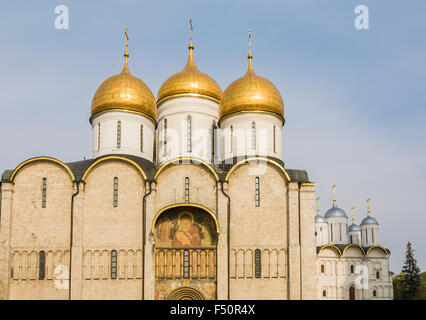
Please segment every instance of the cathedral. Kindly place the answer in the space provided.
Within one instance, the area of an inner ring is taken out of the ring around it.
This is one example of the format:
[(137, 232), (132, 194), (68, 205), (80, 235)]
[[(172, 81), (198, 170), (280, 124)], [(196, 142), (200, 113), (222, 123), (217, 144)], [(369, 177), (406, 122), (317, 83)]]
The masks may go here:
[(49, 156), (31, 158), (2, 173), (0, 200), (0, 299), (123, 299), (154, 300), (275, 299), (284, 300), (307, 299), (392, 299), (393, 292), (389, 266), (389, 251), (379, 241), (379, 223), (371, 213), (369, 200), (366, 218), (357, 226), (352, 212), (352, 224), (348, 225), (348, 216), (337, 204), (334, 185), (332, 206), (323, 216), (315, 202), (315, 183), (310, 180), (306, 171), (287, 168), (282, 159), (282, 132), (285, 121), (283, 97), (272, 82), (255, 74), (249, 33), (248, 71), (223, 91), (215, 80), (198, 69), (195, 62), (191, 31), (186, 67), (163, 82), (155, 98), (147, 85), (130, 72), (127, 30), (123, 70), (100, 84), (93, 97), (90, 117), (93, 151), (91, 159), (66, 163)]

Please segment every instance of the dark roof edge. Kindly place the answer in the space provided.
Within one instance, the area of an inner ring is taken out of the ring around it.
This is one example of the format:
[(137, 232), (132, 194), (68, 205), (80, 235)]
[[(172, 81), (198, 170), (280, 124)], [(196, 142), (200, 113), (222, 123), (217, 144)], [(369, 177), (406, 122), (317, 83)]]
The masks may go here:
[[(122, 154), (108, 154), (96, 158), (65, 163), (74, 174), (76, 181), (80, 182), (87, 169), (96, 161), (111, 156), (117, 156), (126, 158), (135, 162), (144, 170), (149, 180), (153, 180), (157, 171), (160, 166), (156, 167), (152, 162), (143, 158), (137, 156)], [(282, 160), (274, 157), (255, 155), (243, 156), (230, 158), (212, 165), (213, 168), (219, 176), (221, 181), (223, 181), (229, 171), (234, 165), (243, 160), (253, 158), (264, 158), (272, 160), (276, 162), (284, 168), (290, 177), (291, 181), (303, 183), (310, 182), (308, 174), (306, 170), (292, 169), (286, 169)], [(6, 182), (10, 181), (10, 177), (14, 170), (5, 170), (1, 180)]]

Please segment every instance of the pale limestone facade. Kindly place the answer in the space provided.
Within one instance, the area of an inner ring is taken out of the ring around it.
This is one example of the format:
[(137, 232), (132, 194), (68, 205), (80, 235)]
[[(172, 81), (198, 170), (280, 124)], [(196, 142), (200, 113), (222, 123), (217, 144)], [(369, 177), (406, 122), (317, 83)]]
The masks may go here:
[[(259, 158), (260, 163), (243, 163), (235, 166), (228, 180), (224, 180), (223, 173), (208, 164), (190, 163), (170, 164), (153, 171), (144, 170), (142, 165), (124, 156), (99, 158), (97, 162), (85, 163), (85, 172), (78, 172), (74, 163), (66, 165), (47, 158), (33, 159), (12, 172), (8, 171), (3, 175), (1, 199), (0, 260), (1, 299), (155, 299), (156, 274), (155, 247), (152, 229), (158, 214), (162, 209), (175, 206), (188, 207), (196, 206), (213, 214), (219, 228), (217, 246), (216, 273), (217, 299), (314, 299), (316, 294), (315, 249), (313, 209), (314, 190), (312, 184), (288, 180), (297, 172), (287, 171), (273, 163)], [(64, 266), (71, 271), (70, 289), (61, 287), (61, 270), (57, 266)], [(254, 176), (260, 176), (261, 202), (259, 207), (255, 206)], [(253, 251), (261, 249), (261, 277), (256, 278)], [(117, 250), (117, 278), (111, 279), (111, 250)], [(115, 176), (119, 178), (118, 206), (114, 208), (112, 182)], [(40, 279), (40, 250), (46, 253), (44, 278)], [(43, 192), (41, 182), (44, 177), (47, 181), (46, 208), (42, 207)], [(186, 203), (184, 181), (187, 176), (191, 181), (189, 199)]]
[[(0, 299), (274, 299), (285, 300), (308, 299), (342, 299), (353, 298), (348, 292), (356, 279), (348, 267), (353, 264), (368, 266), (370, 276), (379, 270), (384, 278), (372, 279), (376, 292), (365, 290), (354, 295), (355, 299), (391, 298), (391, 285), (388, 264), (388, 251), (376, 245), (369, 248), (340, 248), (330, 244), (327, 223), (316, 224), (314, 196), (315, 191), (306, 171), (287, 169), (282, 160), (283, 104), (278, 90), (263, 78), (252, 81), (251, 72), (243, 92), (255, 95), (256, 101), (275, 104), (270, 108), (255, 104), (254, 109), (240, 110), (220, 119), (218, 109), (220, 105), (215, 96), (180, 93), (156, 104), (157, 111), (147, 117), (146, 92), (135, 92), (135, 79), (127, 73), (127, 48), (125, 66), (115, 85), (131, 84), (115, 97), (114, 87), (100, 93), (103, 111), (92, 115), (94, 159), (66, 163), (47, 157), (32, 158), (3, 173), (0, 186)], [(127, 110), (127, 98), (132, 99), (142, 111)], [(263, 84), (265, 99), (258, 95), (258, 87), (249, 87), (253, 84)], [(207, 79), (192, 68), (201, 85)], [(324, 227), (324, 233), (319, 244), (316, 233)], [(113, 99), (110, 106), (104, 100)], [(275, 109), (277, 102), (282, 110)]]

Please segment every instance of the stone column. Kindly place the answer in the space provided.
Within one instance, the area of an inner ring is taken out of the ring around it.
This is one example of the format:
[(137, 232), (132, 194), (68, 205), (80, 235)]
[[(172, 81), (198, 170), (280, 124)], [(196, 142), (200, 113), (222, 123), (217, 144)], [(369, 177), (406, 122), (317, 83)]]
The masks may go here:
[(301, 260), (300, 258), (299, 225), (299, 187), (297, 182), (289, 182), (288, 187), (288, 236), (288, 299), (293, 300), (301, 299), (301, 290), (300, 286), (301, 282), (300, 267)]
[[(73, 217), (72, 240), (72, 252), (70, 257), (71, 261), (71, 287), (70, 285), (71, 293), (71, 300), (78, 300), (83, 299), (83, 237), (83, 231), (84, 203), (84, 198), (85, 186), (84, 182), (80, 182), (79, 190), (79, 194), (74, 197), (73, 210)], [(73, 195), (78, 190), (75, 184), (73, 190)]]
[(303, 183), (300, 188), (300, 222), (301, 256), (301, 278), (302, 282), (301, 295), (301, 299), (316, 299), (317, 281), (317, 274), (315, 262), (316, 258), (315, 229), (315, 224), (314, 219), (315, 213), (314, 198), (315, 196), (314, 183)]
[(152, 192), (146, 199), (146, 215), (145, 230), (143, 230), (146, 236), (146, 240), (145, 247), (143, 248), (145, 256), (145, 262), (143, 267), (144, 287), (144, 300), (155, 300), (155, 263), (154, 240), (154, 236), (152, 233), (152, 228), (153, 220), (157, 212), (155, 201), (156, 195), (156, 184), (151, 182), (152, 188)]
[(2, 182), (1, 187), (1, 194), (0, 192), (1, 199), (0, 206), (1, 204), (0, 212), (1, 216), (0, 217), (0, 300), (5, 300), (10, 298), (9, 293), (9, 284), (11, 265), (10, 256), (11, 258), (10, 247), (10, 231), (12, 223), (12, 215), (13, 187), (13, 183)]
[[(218, 238), (217, 251), (217, 299), (222, 300), (228, 300), (228, 282), (229, 278), (228, 269), (228, 242), (227, 244), (228, 232), (227, 228), (228, 226), (228, 198), (223, 194), (221, 190), (218, 190), (217, 194), (218, 196), (217, 211), (217, 215), (220, 229), (220, 233)], [(224, 188), (225, 194), (227, 191), (228, 183), (225, 183)], [(217, 183), (217, 189), (221, 188), (220, 183)]]

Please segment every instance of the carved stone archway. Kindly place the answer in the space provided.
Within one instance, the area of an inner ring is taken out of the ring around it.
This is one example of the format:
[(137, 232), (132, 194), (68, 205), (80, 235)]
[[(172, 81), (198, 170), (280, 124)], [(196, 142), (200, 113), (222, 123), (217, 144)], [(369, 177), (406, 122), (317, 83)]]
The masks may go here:
[(202, 294), (197, 290), (191, 287), (181, 287), (177, 289), (176, 289), (169, 294), (168, 300), (205, 300)]
[(177, 205), (160, 211), (155, 220), (153, 231), (154, 239), (155, 271), (155, 300), (181, 300), (185, 299), (194, 300), (216, 300), (217, 289), (216, 285), (217, 279), (217, 253), (218, 227), (217, 220), (213, 213), (207, 211), (200, 207), (189, 204), (187, 205)]

